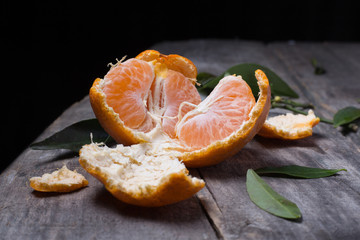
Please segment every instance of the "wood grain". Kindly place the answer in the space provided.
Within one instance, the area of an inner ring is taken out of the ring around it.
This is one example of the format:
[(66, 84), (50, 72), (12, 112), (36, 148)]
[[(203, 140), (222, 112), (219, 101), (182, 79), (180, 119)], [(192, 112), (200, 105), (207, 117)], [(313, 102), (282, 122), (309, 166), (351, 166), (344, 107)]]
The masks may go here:
[[(295, 141), (274, 140), (257, 137), (242, 149), (238, 154), (216, 166), (198, 169), (191, 169), (191, 175), (203, 178), (206, 182), (206, 187), (195, 196), (183, 202), (159, 208), (143, 208), (127, 205), (118, 201), (104, 189), (103, 185), (88, 174), (80, 167), (77, 156), (64, 150), (44, 151), (25, 150), (0, 176), (0, 239), (355, 239), (360, 237), (360, 171), (359, 151), (360, 141), (359, 132), (346, 134), (328, 124), (321, 123), (315, 128), (313, 137)], [(329, 118), (339, 109), (349, 105), (360, 107), (356, 101), (359, 97), (360, 84), (358, 71), (360, 64), (360, 45), (356, 43), (296, 43), (278, 42), (265, 45), (260, 42), (229, 40), (190, 40), (192, 41), (164, 42), (152, 47), (166, 54), (175, 53), (188, 57), (194, 62), (200, 72), (204, 71), (219, 74), (232, 65), (247, 62), (257, 63), (268, 67), (278, 74), (294, 89), (301, 95), (299, 101), (314, 103), (316, 113)], [(346, 168), (349, 172), (342, 172), (332, 177), (317, 179), (303, 179), (262, 177), (275, 190), (298, 205), (303, 215), (299, 221), (290, 221), (273, 216), (256, 207), (250, 200), (246, 192), (245, 177), (247, 169), (295, 164), (312, 167), (335, 168)], [(63, 164), (83, 174), (90, 181), (87, 188), (69, 194), (52, 194), (35, 192), (29, 187), (28, 178), (59, 169)], [(49, 126), (37, 140), (41, 140), (59, 130), (77, 121), (94, 117), (86, 96), (82, 101), (74, 104)], [(328, 71), (323, 75), (314, 75), (310, 59), (315, 58)], [(272, 110), (272, 115), (284, 111)]]

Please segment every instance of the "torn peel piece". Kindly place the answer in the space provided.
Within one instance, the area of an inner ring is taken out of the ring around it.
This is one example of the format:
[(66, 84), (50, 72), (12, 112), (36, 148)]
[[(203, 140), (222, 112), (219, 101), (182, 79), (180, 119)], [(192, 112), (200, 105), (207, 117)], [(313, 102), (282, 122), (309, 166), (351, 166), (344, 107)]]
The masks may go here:
[[(254, 106), (252, 107), (247, 120), (242, 123), (233, 133), (223, 139), (213, 142), (209, 145), (200, 149), (192, 151), (188, 151), (181, 154), (180, 158), (187, 167), (194, 167), (192, 168), (214, 165), (236, 154), (250, 141), (251, 141), (261, 128), (267, 117), (269, 112), (271, 101), (271, 91), (268, 79), (264, 72), (259, 69), (255, 71), (255, 75), (259, 89), (259, 96)], [(213, 91), (214, 93), (219, 85), (219, 83)], [(187, 113), (191, 115), (191, 112)]]
[(32, 177), (30, 180), (30, 185), (34, 190), (44, 192), (70, 192), (79, 189), (88, 185), (88, 181), (86, 180), (84, 176), (79, 173), (69, 170), (65, 164), (62, 168), (50, 174), (46, 173), (40, 177)]
[(270, 138), (275, 138), (287, 140), (293, 140), (300, 139), (311, 136), (313, 131), (313, 127), (319, 123), (320, 119), (316, 117), (313, 111), (309, 109), (308, 115), (297, 114), (287, 113), (286, 115), (282, 115), (271, 117), (267, 119), (258, 134), (263, 137)]
[(183, 163), (179, 161), (175, 155), (171, 154), (155, 155), (147, 154), (146, 150), (149, 144), (139, 144), (127, 147), (120, 144), (114, 148), (110, 148), (93, 143), (88, 145), (83, 146), (80, 152), (80, 163), (85, 170), (102, 182), (108, 191), (114, 196), (120, 200), (129, 204), (150, 207), (161, 206), (170, 204), (184, 200), (189, 198), (205, 186), (204, 180), (189, 176), (188, 171)]

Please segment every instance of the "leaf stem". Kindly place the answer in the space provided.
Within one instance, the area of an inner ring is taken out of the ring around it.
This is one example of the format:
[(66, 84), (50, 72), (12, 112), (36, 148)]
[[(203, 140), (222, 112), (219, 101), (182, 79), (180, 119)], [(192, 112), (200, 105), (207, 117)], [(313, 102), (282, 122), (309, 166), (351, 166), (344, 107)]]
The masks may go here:
[(332, 120), (320, 117), (319, 116), (320, 121), (325, 123), (332, 124), (333, 124), (333, 121)]
[[(275, 103), (273, 101), (272, 106), (272, 108), (280, 108), (289, 110), (293, 112), (305, 115), (306, 115), (309, 114), (304, 111), (298, 109), (294, 107), (293, 106)], [(325, 118), (319, 117), (320, 121), (325, 123), (332, 124), (333, 124), (333, 121)]]
[(272, 102), (289, 105), (293, 107), (309, 108), (314, 109), (314, 105), (310, 103), (302, 103), (296, 102), (292, 100), (288, 99), (284, 99), (284, 98), (279, 96), (275, 96), (273, 100), (272, 101)]
[(283, 101), (282, 99), (283, 103), (291, 105), (291, 106), (296, 107), (307, 108), (314, 109), (314, 105), (310, 103), (299, 103), (291, 100), (283, 99)]

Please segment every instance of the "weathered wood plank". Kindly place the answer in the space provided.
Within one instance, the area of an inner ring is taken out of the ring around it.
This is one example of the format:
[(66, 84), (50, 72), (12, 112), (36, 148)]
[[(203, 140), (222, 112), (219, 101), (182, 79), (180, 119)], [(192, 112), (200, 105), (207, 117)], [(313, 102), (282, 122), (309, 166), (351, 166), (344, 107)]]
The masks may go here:
[[(287, 74), (292, 75), (289, 79), (301, 86), (301, 93), (305, 94), (304, 99), (312, 103), (316, 106), (316, 112), (330, 120), (336, 112), (342, 108), (349, 106), (355, 106), (360, 107), (356, 100), (358, 99), (360, 90), (359, 81), (359, 74), (356, 68), (356, 57), (359, 51), (355, 46), (360, 47), (360, 45), (350, 45), (353, 53), (347, 52), (347, 56), (351, 61), (345, 60), (345, 54), (341, 57), (333, 52), (337, 52), (339, 47), (342, 49), (343, 45), (323, 43), (301, 43), (293, 45), (289, 45), (278, 43), (269, 45), (272, 52), (279, 57), (285, 66), (290, 70)], [(319, 63), (327, 70), (326, 74), (320, 75), (314, 75), (313, 68), (310, 62), (312, 58), (317, 59)], [(357, 148), (360, 144), (360, 131), (356, 132), (348, 132), (345, 140), (352, 140)]]
[[(291, 142), (257, 137), (235, 156), (215, 166), (191, 171), (192, 175), (203, 177), (207, 186), (195, 196), (177, 204), (159, 208), (140, 208), (121, 203), (109, 194), (100, 183), (84, 171), (78, 163), (78, 158), (65, 151), (41, 151), (25, 150), (13, 164), (0, 175), (0, 232), (5, 239), (46, 239), (50, 238), (81, 239), (110, 239), (114, 238), (127, 239), (308, 239), (354, 239), (360, 236), (360, 186), (359, 135), (343, 136), (338, 130), (327, 124), (320, 123), (315, 129), (314, 137)], [(300, 101), (311, 102), (317, 106), (316, 111), (329, 119), (339, 107), (346, 106), (354, 97), (360, 87), (358, 79), (356, 56), (358, 52), (357, 44), (350, 45), (354, 50), (347, 50), (345, 45), (310, 43), (295, 44), (277, 43), (266, 45), (259, 42), (228, 40), (194, 40), (179, 42), (163, 42), (152, 47), (164, 53), (175, 53), (183, 55), (193, 60), (199, 70), (219, 74), (232, 65), (245, 62), (255, 62), (269, 67), (289, 83), (300, 95)], [(256, 207), (250, 200), (246, 192), (245, 177), (247, 169), (291, 164), (329, 168), (345, 168), (349, 170), (328, 178), (308, 180), (264, 177), (264, 180), (277, 191), (298, 205), (303, 215), (301, 221), (289, 221), (271, 215)], [(44, 194), (33, 192), (28, 185), (28, 179), (61, 167), (64, 163), (83, 174), (89, 181), (89, 187), (70, 194)], [(93, 117), (87, 98), (70, 108), (51, 125), (38, 139), (42, 139), (70, 124), (79, 120)], [(313, 56), (329, 71), (324, 75), (314, 75), (310, 60)]]
[[(46, 151), (36, 151), (27, 149), (17, 158), (15, 162), (0, 175), (0, 225), (1, 239), (217, 239), (215, 232), (208, 221), (205, 213), (198, 200), (195, 196), (180, 203), (158, 208), (144, 208), (127, 205), (119, 201), (106, 191), (102, 184), (79, 166), (78, 157), (64, 150)], [(28, 182), (29, 178), (51, 172), (62, 166), (66, 163), (69, 169), (75, 169), (86, 177), (90, 185), (84, 189), (69, 194), (42, 193), (36, 192), (31, 189)], [(41, 139), (77, 121), (94, 117), (87, 97), (80, 102), (71, 107), (50, 126), (38, 139)]]
[[(197, 195), (216, 226), (217, 231), (224, 239), (277, 239), (281, 238), (302, 239), (329, 239), (346, 238), (350, 239), (360, 235), (359, 225), (360, 219), (357, 213), (360, 208), (359, 203), (360, 195), (358, 170), (360, 166), (358, 160), (358, 149), (353, 142), (329, 125), (321, 123), (315, 130), (314, 136), (310, 138), (291, 142), (276, 140), (271, 140), (258, 137), (247, 145), (239, 154), (216, 166), (199, 169), (199, 174), (206, 180), (207, 188)], [(286, 80), (301, 95), (300, 100), (312, 102), (321, 106), (320, 113), (327, 117), (332, 117), (324, 112), (334, 106), (334, 98), (330, 103), (328, 90), (337, 96), (338, 92), (336, 78), (328, 78), (328, 75), (321, 76), (315, 76), (310, 62), (311, 56), (318, 58), (322, 64), (323, 59), (318, 56), (304, 54), (300, 50), (294, 51), (292, 46), (285, 43), (272, 44), (268, 47), (258, 43), (250, 43), (238, 41), (199, 41), (183, 43), (161, 44), (155, 47), (161, 51), (169, 51), (175, 48), (177, 53), (186, 55), (199, 67), (199, 71), (205, 71), (219, 74), (232, 65), (244, 62), (255, 62), (269, 67)], [(345, 167), (350, 171), (334, 177), (321, 179), (304, 180), (294, 179), (264, 178), (276, 191), (298, 204), (303, 214), (302, 220), (298, 222), (289, 221), (275, 217), (257, 208), (250, 200), (247, 195), (245, 183), (246, 170), (250, 168), (254, 169), (267, 166), (276, 166), (294, 164), (315, 167), (332, 168)], [(343, 94), (342, 104), (348, 103), (350, 95)], [(315, 77), (324, 78), (316, 81), (316, 88), (312, 86)], [(333, 86), (328, 86), (330, 80)], [(346, 87), (343, 82), (340, 87)], [(309, 53), (315, 50), (311, 49)]]
[(325, 46), (329, 51), (333, 53), (335, 58), (337, 59), (341, 59), (341, 63), (345, 64), (347, 68), (351, 68), (353, 72), (354, 73), (358, 72), (360, 68), (360, 43), (356, 42), (352, 43), (330, 42), (324, 44), (324, 48)]

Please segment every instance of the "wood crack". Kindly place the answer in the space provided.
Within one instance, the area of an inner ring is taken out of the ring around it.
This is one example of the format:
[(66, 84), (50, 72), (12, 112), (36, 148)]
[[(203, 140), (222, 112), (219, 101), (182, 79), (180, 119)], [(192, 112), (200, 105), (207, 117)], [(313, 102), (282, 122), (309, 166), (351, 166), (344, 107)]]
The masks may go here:
[[(221, 210), (219, 207), (213, 194), (207, 185), (201, 190), (203, 191), (198, 192), (196, 196), (202, 209), (214, 231), (218, 239), (228, 239), (225, 237), (224, 220), (223, 215)], [(201, 178), (204, 179), (203, 175), (202, 175), (200, 170), (196, 170)]]
[(218, 239), (225, 239), (222, 234), (221, 231), (216, 224), (212, 218), (207, 210), (206, 206), (203, 203), (202, 199), (197, 196), (196, 197), (199, 202), (201, 208), (210, 224), (210, 225), (214, 231)]

